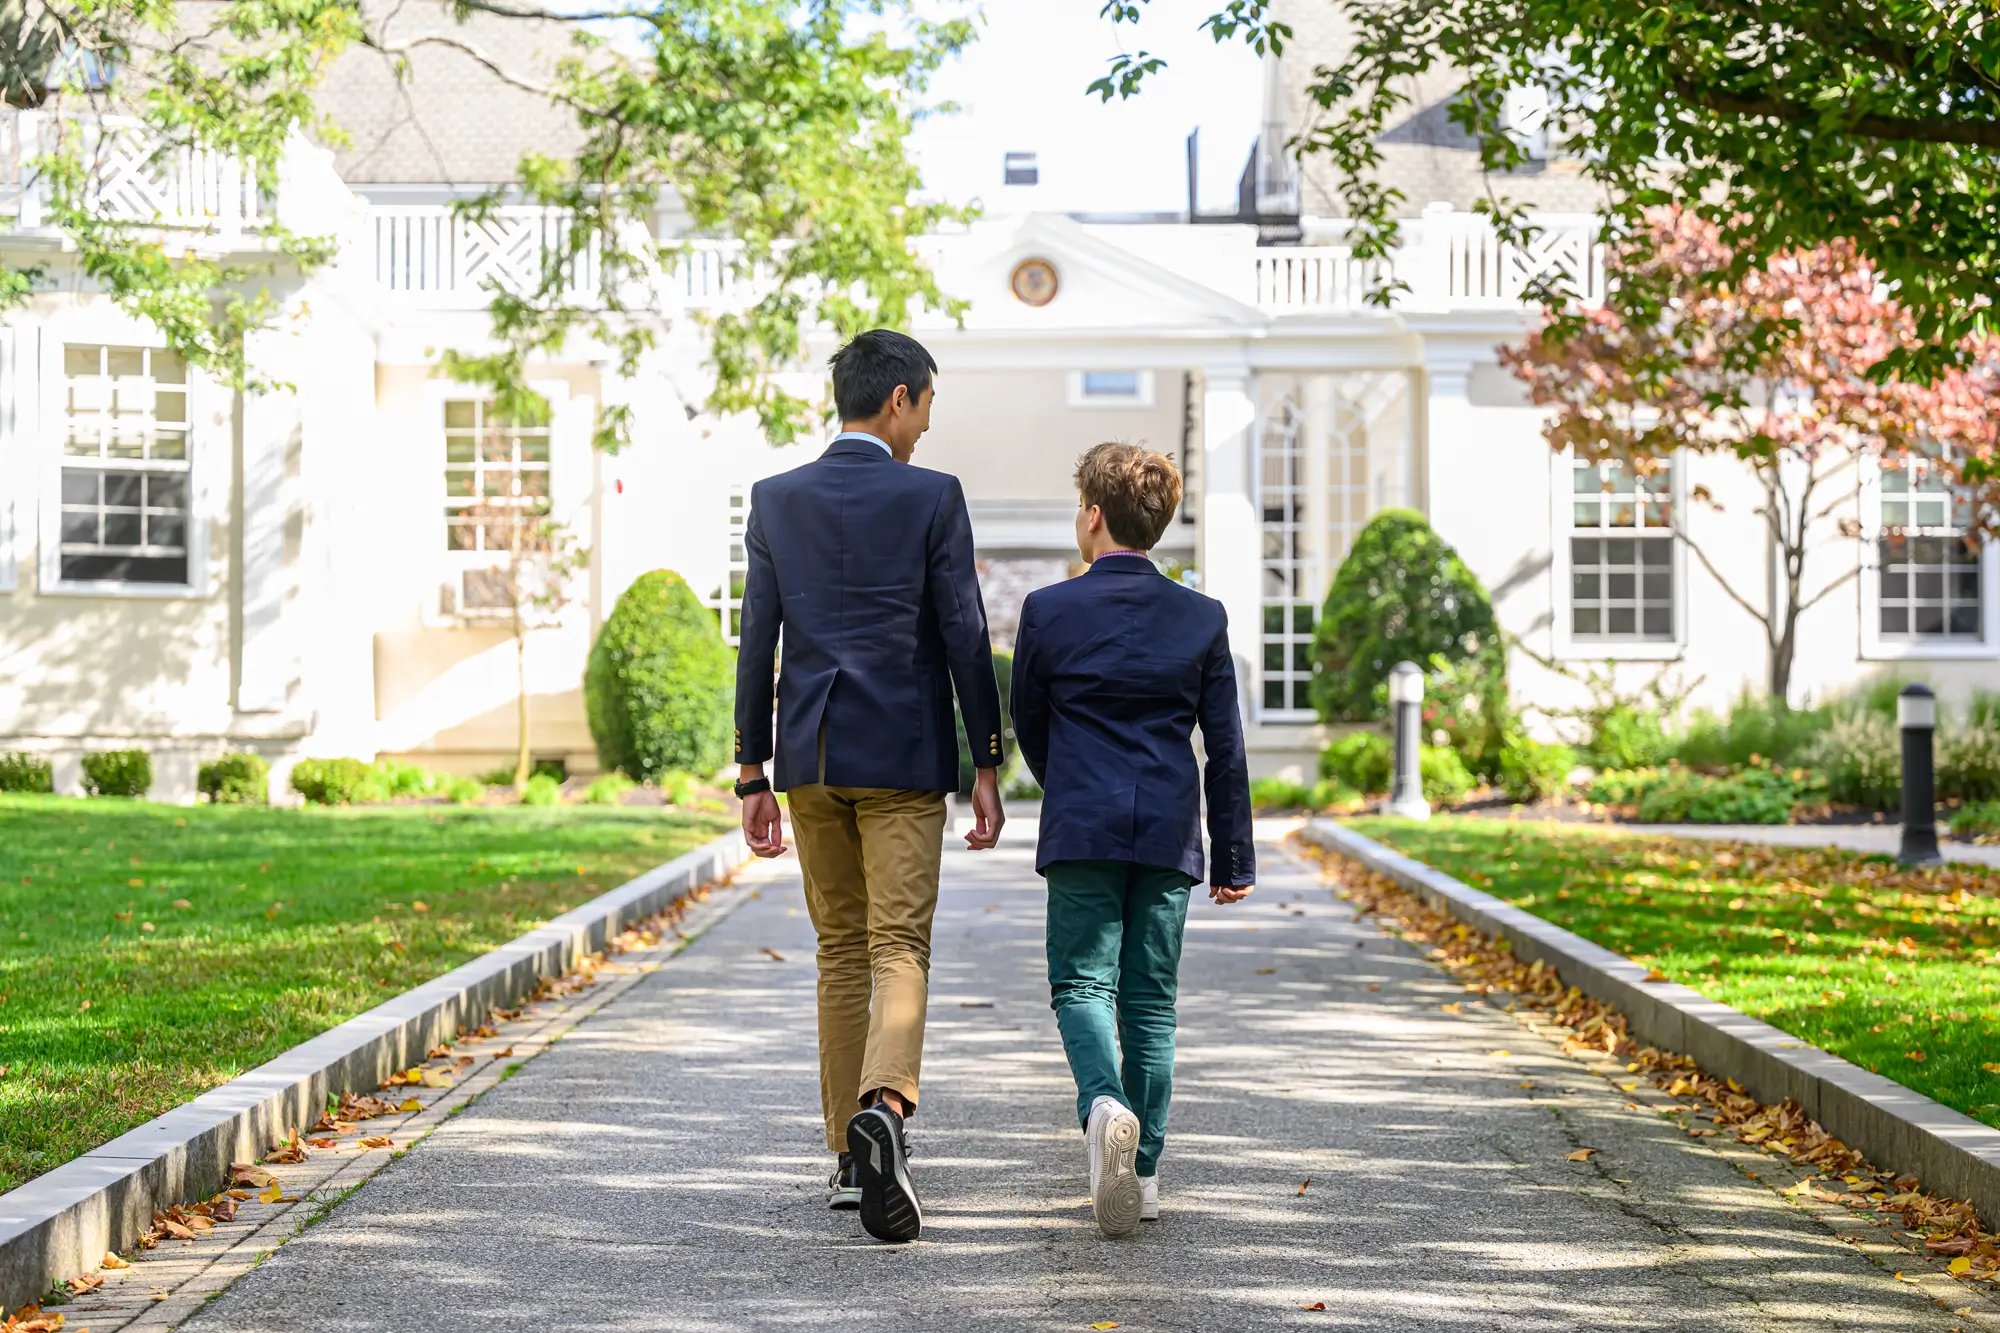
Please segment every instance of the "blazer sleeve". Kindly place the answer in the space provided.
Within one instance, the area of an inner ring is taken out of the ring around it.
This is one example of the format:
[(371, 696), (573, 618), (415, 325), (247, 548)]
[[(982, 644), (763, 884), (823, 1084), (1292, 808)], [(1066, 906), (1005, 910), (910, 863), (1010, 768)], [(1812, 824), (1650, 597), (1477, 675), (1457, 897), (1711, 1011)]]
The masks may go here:
[(761, 764), (771, 759), (774, 750), (773, 723), (776, 656), (782, 619), (782, 599), (753, 486), (745, 536), (747, 571), (742, 601), (735, 699), (735, 759), (738, 764)]
[(1236, 887), (1255, 883), (1256, 874), (1246, 756), (1239, 713), (1237, 686), (1224, 613), (1204, 659), (1198, 714), (1206, 755), (1204, 783), (1210, 844), (1209, 884)]
[(974, 765), (979, 768), (997, 768), (1003, 761), (1002, 718), (986, 617), (978, 583), (970, 521), (960, 482), (949, 476), (930, 524), (927, 588), (944, 640), (947, 660)]
[(1017, 745), (1038, 785), (1046, 786), (1046, 766), (1049, 724), (1049, 695), (1038, 635), (1034, 626), (1035, 606), (1032, 594), (1024, 603), (1017, 634), (1011, 683), (1011, 713)]

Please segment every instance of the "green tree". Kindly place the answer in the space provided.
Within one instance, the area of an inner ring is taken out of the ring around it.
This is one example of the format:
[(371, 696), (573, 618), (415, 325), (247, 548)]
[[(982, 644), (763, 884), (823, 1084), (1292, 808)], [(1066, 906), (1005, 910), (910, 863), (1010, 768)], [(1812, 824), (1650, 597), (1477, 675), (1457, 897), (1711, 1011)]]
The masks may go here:
[[(1607, 228), (1614, 240), (1643, 232), (1646, 211), (1666, 204), (1692, 211), (1719, 229), (1724, 267), (1701, 278), (1727, 282), (1785, 253), (1845, 240), (1900, 293), (1919, 336), (1884, 368), (1927, 379), (1958, 354), (1966, 335), (1989, 328), (1992, 292), (2000, 283), (2000, 172), (2000, 54), (1990, 5), (1913, 0), (1832, 3), (1827, 0), (1650, 0), (1453, 0), (1230, 0), (1203, 24), (1218, 41), (1241, 40), (1286, 60), (1291, 28), (1279, 17), (1310, 4), (1329, 11), (1352, 39), (1310, 71), (1308, 87), (1323, 114), (1293, 146), (1330, 164), (1362, 258), (1379, 257), (1395, 245), (1408, 198), (1375, 175), (1383, 136), (1411, 114), (1416, 76), (1450, 70), (1463, 81), (1448, 110), (1496, 175), (1529, 165), (1513, 91), (1540, 88), (1550, 137), (1606, 192)], [(1164, 62), (1141, 48), (1117, 55), (1095, 89), (1105, 97), (1134, 94)], [(1644, 283), (1624, 283), (1608, 298), (1625, 317), (1647, 321), (1658, 314), (1665, 293)], [(1524, 199), (1497, 193), (1486, 205), (1506, 233), (1525, 239)], [(1117, 24), (1139, 22), (1149, 0), (1108, 0), (1100, 9)], [(1531, 294), (1557, 311), (1566, 306), (1559, 280)]]
[(591, 649), (584, 682), (587, 719), (603, 765), (645, 782), (676, 770), (710, 777), (728, 761), (731, 751), (734, 669), (733, 653), (721, 638), (717, 621), (678, 574), (661, 569), (642, 576), (621, 596)]
[(1312, 683), (1314, 703), (1323, 720), (1330, 722), (1373, 722), (1386, 717), (1388, 672), (1400, 661), (1409, 660), (1428, 670), (1444, 665), (1454, 675), (1483, 682), (1468, 694), (1504, 697), (1504, 648), (1486, 590), (1454, 550), (1413, 510), (1388, 510), (1377, 515), (1359, 534), (1336, 575), (1315, 630), (1316, 673)]
[[(227, 0), (186, 12), (173, 0), (39, 0), (43, 20), (19, 23), (20, 55), (4, 75), (9, 104), (51, 111), (27, 169), (46, 185), (48, 219), (75, 245), (76, 265), (194, 361), (237, 383), (245, 380), (244, 335), (273, 315), (269, 269), (201, 254), (185, 230), (108, 216), (96, 203), (108, 114), (134, 118), (161, 146), (227, 153), (268, 189), (295, 134), (340, 137), (315, 109), (315, 95), (339, 54), (371, 48), (408, 80), (410, 54), (421, 45), (458, 48), (501, 84), (533, 90), (576, 119), (584, 141), (573, 157), (525, 156), (511, 195), (571, 213), (527, 290), (493, 292), (490, 311), (497, 352), (446, 356), (453, 377), (486, 385), (513, 416), (535, 410), (525, 368), (581, 338), (605, 345), (621, 371), (632, 375), (661, 332), (659, 275), (672, 269), (686, 242), (656, 235), (653, 214), (671, 189), (701, 234), (733, 240), (729, 262), (757, 299), (710, 321), (711, 410), (753, 413), (776, 443), (811, 425), (818, 406), (777, 387), (774, 372), (799, 361), (805, 330), (824, 324), (845, 335), (871, 324), (904, 325), (918, 308), (955, 309), (910, 243), (957, 212), (913, 199), (918, 177), (904, 150), (914, 104), (935, 68), (971, 36), (967, 21), (931, 22), (911, 12), (913, 0), (612, 0), (595, 10), (486, 0), (414, 0), (458, 19), (568, 24), (572, 45), (550, 76), (512, 68), (451, 29), (398, 38), (386, 24), (402, 6), (363, 7), (352, 0)], [(310, 269), (330, 256), (327, 240), (265, 228), (286, 261)], [(572, 294), (572, 275), (587, 256), (602, 276), (588, 305)], [(622, 443), (630, 423), (615, 406), (600, 417), (599, 444)], [(28, 291), (33, 272), (8, 271), (0, 298)], [(477, 217), (497, 205), (499, 191), (457, 205)]]

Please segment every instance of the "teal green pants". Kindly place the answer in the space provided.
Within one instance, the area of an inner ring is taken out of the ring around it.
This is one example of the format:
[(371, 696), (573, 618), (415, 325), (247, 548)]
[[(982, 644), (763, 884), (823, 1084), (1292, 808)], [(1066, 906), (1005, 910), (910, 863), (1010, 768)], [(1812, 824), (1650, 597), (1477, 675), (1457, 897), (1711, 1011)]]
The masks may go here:
[(1097, 1096), (1108, 1095), (1129, 1107), (1140, 1119), (1141, 1133), (1136, 1165), (1139, 1176), (1155, 1175), (1163, 1147), (1171, 1095), (1175, 1042), (1178, 969), (1191, 885), (1183, 872), (1119, 861), (1061, 861), (1048, 866), (1047, 952), (1052, 1000), (1065, 1052), (1078, 1088), (1077, 1117), (1084, 1123)]

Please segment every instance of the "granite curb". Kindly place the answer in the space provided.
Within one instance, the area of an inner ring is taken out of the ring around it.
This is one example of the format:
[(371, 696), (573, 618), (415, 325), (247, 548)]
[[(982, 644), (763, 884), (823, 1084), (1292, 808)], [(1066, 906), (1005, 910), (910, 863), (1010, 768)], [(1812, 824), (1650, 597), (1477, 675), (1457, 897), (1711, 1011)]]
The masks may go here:
[(1646, 981), (1647, 968), (1333, 822), (1316, 818), (1301, 831), (1307, 841), (1361, 862), (1484, 932), (1507, 940), (1518, 958), (1554, 967), (1566, 983), (1621, 1010), (1640, 1040), (1691, 1057), (1712, 1073), (1733, 1078), (1759, 1100), (1774, 1103), (1790, 1097), (1831, 1133), (1885, 1168), (1916, 1176), (1927, 1190), (1971, 1201), (1988, 1227), (2000, 1224), (2000, 1132), (1892, 1081), (1863, 1069), (1680, 984)]
[(726, 878), (751, 857), (739, 833), (731, 833), (682, 855), (429, 982), (424, 983), (0, 1197), (0, 1308), (10, 1309), (38, 1299), (59, 1281), (96, 1268), (106, 1252), (126, 1248), (148, 1227), (157, 1209), (211, 1194), (223, 1186), (231, 1161), (254, 1161), (294, 1129), (310, 1125), (325, 1108), (329, 1095), (374, 1090), (390, 1073), (421, 1062), (430, 1048), (479, 1023), (489, 1011), (515, 1003), (542, 979), (563, 975), (628, 925), (653, 915), (690, 891)]

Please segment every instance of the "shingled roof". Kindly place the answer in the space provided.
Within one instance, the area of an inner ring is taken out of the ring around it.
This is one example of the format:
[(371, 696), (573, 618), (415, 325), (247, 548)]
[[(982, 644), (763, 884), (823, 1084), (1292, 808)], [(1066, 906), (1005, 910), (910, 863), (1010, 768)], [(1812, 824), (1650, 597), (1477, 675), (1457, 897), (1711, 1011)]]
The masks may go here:
[[(437, 184), (483, 187), (515, 180), (523, 153), (574, 154), (584, 137), (573, 113), (534, 91), (510, 84), (466, 50), (435, 43), (416, 46), (406, 54), (407, 69), (399, 81), (394, 58), (375, 48), (353, 47), (336, 62), (320, 92), (319, 105), (352, 142), (335, 148), (337, 170), (350, 184)], [(368, 2), (369, 26), (397, 45), (428, 35), (443, 35), (489, 58), (509, 75), (534, 84), (550, 81), (557, 61), (569, 50), (574, 24), (474, 12), (461, 24), (439, 0), (414, 0), (392, 5)]]
[[(1455, 70), (1445, 65), (1410, 83), (1411, 103), (1377, 143), (1382, 156), (1375, 178), (1402, 191), (1407, 201), (1400, 211), (1413, 216), (1431, 202), (1446, 202), (1463, 210), (1491, 192), (1543, 212), (1595, 212), (1602, 205), (1602, 190), (1581, 174), (1577, 161), (1558, 157), (1515, 173), (1486, 174), (1474, 143), (1449, 117), (1449, 108), (1463, 81)], [(1354, 36), (1341, 7), (1322, 0), (1280, 0), (1276, 15), (1294, 28), (1281, 57), (1274, 62), (1275, 85), (1267, 91), (1267, 113), (1281, 138), (1308, 133), (1326, 114), (1307, 93), (1315, 67), (1334, 63), (1351, 48)], [(1301, 163), (1301, 206), (1306, 216), (1339, 217), (1349, 212), (1336, 193), (1337, 174), (1324, 158), (1308, 154)]]

